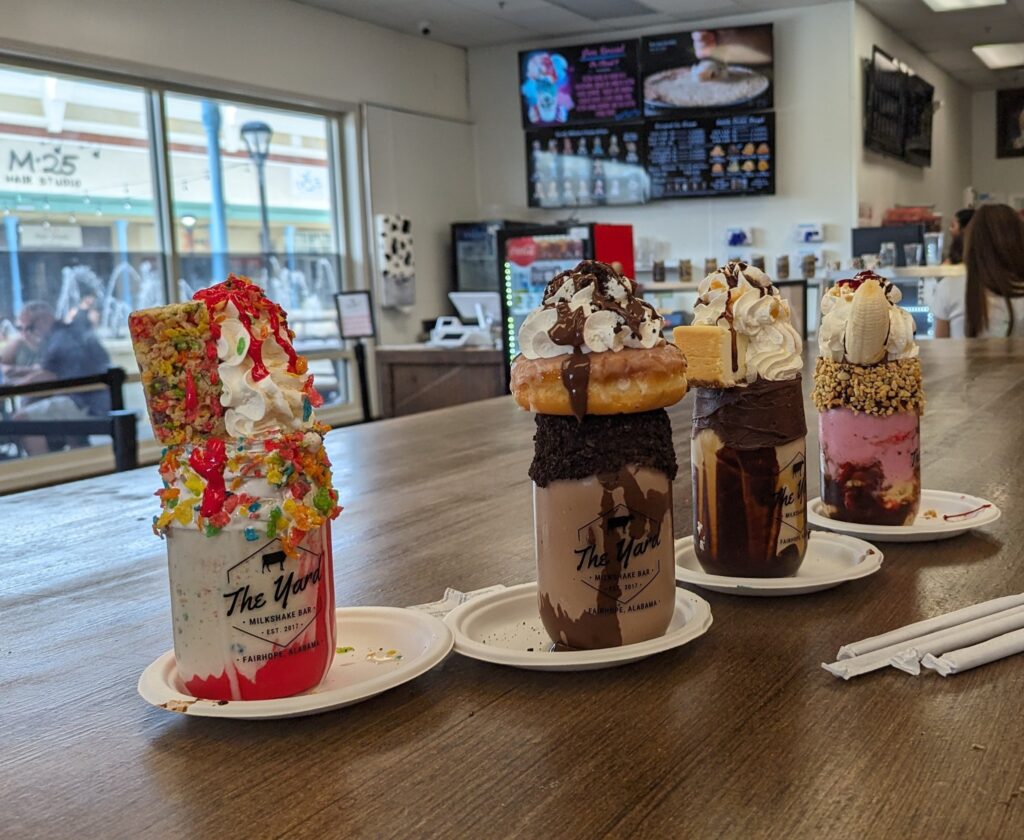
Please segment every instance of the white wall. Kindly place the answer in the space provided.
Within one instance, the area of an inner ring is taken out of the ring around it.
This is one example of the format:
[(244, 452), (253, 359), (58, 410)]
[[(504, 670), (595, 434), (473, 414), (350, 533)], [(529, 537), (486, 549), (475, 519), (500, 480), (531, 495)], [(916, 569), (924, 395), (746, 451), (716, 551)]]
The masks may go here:
[(372, 107), (367, 109), (367, 142), (372, 214), (397, 213), (410, 218), (416, 267), (416, 304), (407, 311), (383, 310), (379, 319), (380, 344), (408, 343), (415, 340), (423, 321), (452, 311), (446, 295), (452, 286), (450, 223), (477, 218), (476, 188), (473, 176), (475, 156), (472, 125)]
[(972, 97), (971, 121), (972, 127), (972, 149), (971, 184), (981, 193), (988, 193), (1000, 201), (1009, 201), (1016, 196), (1024, 197), (1024, 158), (996, 158), (996, 91), (975, 91)]
[(409, 36), (286, 0), (44, 0), (40, 2), (0, 0), (0, 49), (90, 64), (100, 69), (133, 72), (163, 80), (207, 85), (220, 89), (231, 86), (250, 91), (330, 103), (373, 102), (461, 119), (467, 117), (465, 51), (422, 38)]
[[(851, 28), (852, 3), (833, 4), (760, 15), (727, 18), (733, 24), (771, 22), (775, 23), (775, 86), (777, 189), (776, 196), (665, 201), (640, 207), (582, 208), (579, 213), (582, 219), (634, 224), (634, 236), (670, 241), (670, 259), (691, 258), (698, 272), (707, 256), (725, 258), (724, 229), (729, 224), (755, 227), (755, 250), (767, 255), (770, 266), (779, 253), (795, 254), (794, 226), (804, 221), (826, 223), (831, 242), (826, 246), (836, 258), (849, 256), (849, 230), (855, 218), (853, 156)], [(566, 213), (528, 209), (525, 144), (518, 103), (517, 51), (536, 46), (532, 43), (469, 50), (470, 110), (476, 126), (477, 180), (481, 217), (550, 220)], [(665, 28), (612, 33), (606, 37), (614, 38), (714, 25), (714, 20)], [(572, 39), (558, 39), (557, 44), (573, 43)], [(575, 42), (594, 41), (594, 35)]]
[[(172, 83), (207, 86), (216, 91), (266, 96), (291, 103), (343, 108), (364, 102), (430, 115), (396, 114), (380, 108), (368, 109), (378, 117), (368, 130), (367, 169), (346, 162), (346, 180), (350, 191), (347, 220), (350, 266), (356, 277), (370, 278), (361, 245), (372, 224), (360, 182), (363, 171), (370, 174), (369, 194), (378, 212), (395, 211), (413, 217), (419, 275), (417, 305), (411, 313), (385, 313), (380, 324), (383, 342), (411, 342), (420, 329), (420, 319), (451, 311), (445, 296), (450, 286), (449, 222), (477, 217), (465, 51), (424, 38), (400, 33), (285, 0), (48, 0), (36, 3), (0, 0), (0, 50), (37, 58), (65, 61), (99, 70), (123, 72)], [(358, 146), (355, 126), (345, 125), (348, 148)]]
[[(962, 206), (964, 189), (971, 184), (971, 92), (933, 64), (860, 5), (855, 5), (853, 34), (854, 52), (855, 123), (854, 152), (857, 168), (856, 180), (858, 202), (871, 205), (872, 225), (880, 225), (885, 210), (897, 204), (935, 204), (937, 211), (947, 219)], [(874, 44), (904, 63), (936, 88), (934, 98), (942, 103), (933, 120), (932, 135), (932, 165), (926, 168), (917, 167), (864, 149), (861, 117), (863, 106), (863, 77), (860, 60), (870, 57)]]

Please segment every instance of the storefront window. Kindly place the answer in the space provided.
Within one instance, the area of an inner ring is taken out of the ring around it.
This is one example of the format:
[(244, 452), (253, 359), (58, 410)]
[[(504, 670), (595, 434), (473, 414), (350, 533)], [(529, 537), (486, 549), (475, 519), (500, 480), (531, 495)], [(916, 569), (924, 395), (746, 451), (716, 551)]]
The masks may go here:
[[(0, 342), (13, 362), (0, 369), (9, 384), (25, 379), (57, 338), (49, 323), (70, 327), (60, 353), (48, 353), (44, 377), (59, 378), (104, 372), (108, 364), (132, 370), (134, 364), (127, 326), (129, 311), (166, 302), (155, 198), (146, 90), (19, 68), (0, 67), (0, 270)], [(39, 454), (38, 447), (5, 441), (2, 454)], [(46, 450), (68, 445), (64, 438), (47, 438)], [(142, 407), (137, 387), (125, 396), (130, 404)], [(16, 414), (23, 405), (4, 405), (6, 414)], [(91, 404), (79, 397), (78, 408)], [(30, 320), (36, 331), (23, 329)]]
[[(333, 121), (327, 116), (162, 91), (159, 87), (126, 85), (34, 69), (0, 65), (0, 372), (0, 382), (14, 383), (40, 361), (44, 338), (25, 329), (40, 311), (58, 325), (76, 323), (103, 349), (89, 356), (136, 373), (127, 322), (130, 311), (190, 298), (194, 292), (234, 273), (250, 276), (287, 310), (299, 351), (307, 354), (327, 410), (349, 402), (348, 369), (341, 353), (333, 295), (342, 288), (332, 144)], [(152, 438), (140, 387), (130, 383), (125, 393), (126, 407), (137, 410), (139, 440)], [(22, 440), (0, 436), (0, 460), (38, 454)], [(167, 151), (169, 196), (158, 190), (156, 139), (161, 135)], [(0, 403), (0, 415), (9, 419), (33, 401), (21, 399)], [(51, 450), (106, 441), (55, 439), (46, 445)], [(82, 367), (52, 372), (51, 379), (84, 374)], [(165, 218), (174, 241), (162, 241)]]
[[(330, 162), (329, 121), (325, 117), (299, 112), (167, 93), (165, 100), (175, 232), (180, 260), (177, 294), (183, 299), (232, 272), (250, 276), (287, 310), (299, 350), (305, 352), (339, 344), (333, 294), (340, 290), (340, 262), (335, 238), (331, 194), (333, 179)], [(320, 360), (311, 367), (329, 405), (347, 400), (345, 362)]]

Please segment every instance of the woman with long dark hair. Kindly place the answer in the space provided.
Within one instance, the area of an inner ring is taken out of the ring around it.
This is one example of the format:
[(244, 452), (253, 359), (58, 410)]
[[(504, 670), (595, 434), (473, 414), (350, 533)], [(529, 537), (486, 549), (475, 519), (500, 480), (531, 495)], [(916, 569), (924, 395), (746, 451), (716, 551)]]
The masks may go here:
[(1024, 220), (1008, 205), (984, 205), (977, 209), (965, 231), (964, 242), (964, 262), (967, 277), (947, 277), (940, 282), (932, 306), (936, 337), (1004, 337), (1013, 334), (1024, 334)]
[(946, 263), (955, 265), (963, 263), (964, 247), (964, 237), (967, 226), (971, 220), (975, 211), (973, 208), (964, 208), (955, 213), (949, 227), (951, 241), (948, 256)]

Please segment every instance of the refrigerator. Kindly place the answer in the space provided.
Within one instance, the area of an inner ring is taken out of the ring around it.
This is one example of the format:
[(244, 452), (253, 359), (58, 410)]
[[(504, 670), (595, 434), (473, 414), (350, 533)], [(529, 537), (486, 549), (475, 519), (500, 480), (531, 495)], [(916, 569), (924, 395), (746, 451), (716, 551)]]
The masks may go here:
[(634, 277), (633, 233), (631, 225), (580, 223), (582, 224), (537, 226), (500, 231), (498, 235), (498, 253), (501, 266), (502, 340), (507, 385), (510, 380), (510, 364), (518, 353), (517, 338), (520, 326), (528, 313), (541, 305), (545, 286), (557, 273), (574, 268), (580, 260), (594, 259), (609, 263), (620, 263), (623, 275)]
[(536, 224), (505, 220), (472, 221), (451, 224), (452, 250), (452, 259), (454, 274), (452, 290), (456, 292), (499, 292), (501, 288), (501, 274), (498, 251), (498, 234), (504, 231), (535, 228)]

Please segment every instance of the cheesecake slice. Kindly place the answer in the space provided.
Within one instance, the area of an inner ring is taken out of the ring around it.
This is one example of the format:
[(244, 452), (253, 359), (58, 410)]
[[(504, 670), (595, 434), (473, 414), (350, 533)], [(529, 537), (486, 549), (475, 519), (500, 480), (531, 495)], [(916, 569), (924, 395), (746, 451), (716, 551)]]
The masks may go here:
[(748, 339), (745, 335), (733, 333), (728, 327), (716, 325), (692, 325), (677, 327), (674, 331), (674, 342), (685, 354), (688, 366), (687, 375), (690, 387), (717, 388), (727, 388), (746, 383), (746, 370), (745, 359)]

